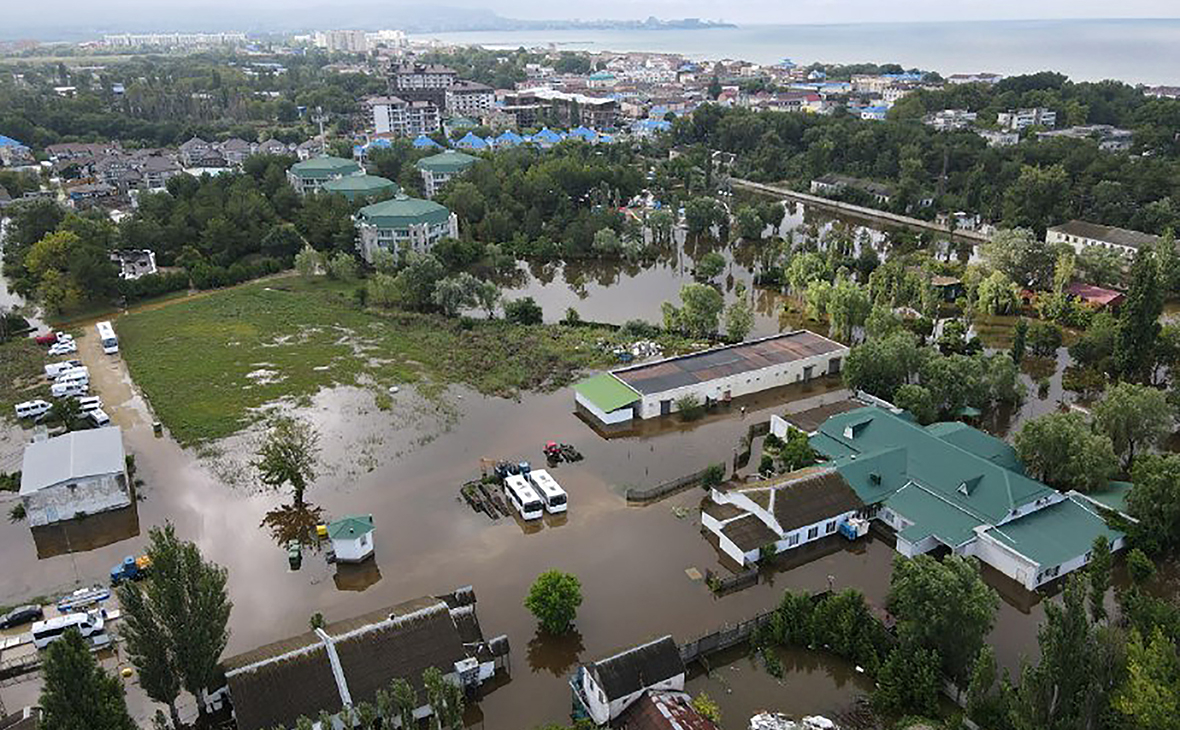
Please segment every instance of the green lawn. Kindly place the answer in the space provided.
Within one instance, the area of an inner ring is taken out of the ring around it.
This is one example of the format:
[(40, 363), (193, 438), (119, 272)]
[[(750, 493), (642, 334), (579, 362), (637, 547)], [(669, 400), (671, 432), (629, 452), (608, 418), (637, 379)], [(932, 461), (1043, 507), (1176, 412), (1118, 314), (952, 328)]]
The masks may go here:
[(16, 403), (36, 398), (49, 399), (49, 388), (44, 373), (44, 366), (47, 361), (46, 348), (36, 344), (32, 338), (20, 337), (0, 345), (0, 412), (4, 417), (15, 419), (13, 407)]
[(513, 325), (501, 321), (464, 323), (430, 315), (362, 310), (351, 302), (351, 288), (325, 281), (289, 278), (226, 289), (205, 296), (123, 316), (115, 321), (123, 356), (133, 376), (175, 438), (186, 445), (227, 436), (250, 424), (256, 417), (254, 409), (284, 397), (302, 398), (331, 385), (367, 385), (382, 393), (393, 384), (416, 384), (429, 397), (437, 397), (445, 385), (459, 382), (486, 394), (511, 396), (522, 390), (547, 390), (565, 386), (584, 368), (608, 366), (610, 359), (595, 343), (614, 334), (604, 329)]

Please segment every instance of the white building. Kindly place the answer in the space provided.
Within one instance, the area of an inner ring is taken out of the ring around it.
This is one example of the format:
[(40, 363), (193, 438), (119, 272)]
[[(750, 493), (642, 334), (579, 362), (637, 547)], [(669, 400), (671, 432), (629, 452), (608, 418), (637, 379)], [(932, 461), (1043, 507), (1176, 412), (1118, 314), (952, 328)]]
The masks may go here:
[(1004, 147), (1016, 145), (1020, 142), (1020, 138), (1019, 133), (1015, 132), (1001, 131), (982, 129), (975, 129), (975, 133), (987, 141), (988, 146), (993, 147)]
[(427, 198), (433, 198), (441, 188), (445, 184), (453, 178), (461, 174), (478, 161), (476, 157), (448, 149), (438, 154), (419, 160), (416, 164), (423, 178), (425, 192)]
[(327, 525), (328, 536), (332, 544), (334, 554), (337, 562), (352, 563), (364, 561), (373, 555), (375, 547), (373, 539), (374, 527), (372, 515), (345, 516)]
[(326, 50), (331, 53), (347, 53), (360, 54), (367, 53), (369, 49), (368, 34), (361, 30), (330, 30), (317, 32), (315, 36), (315, 45)]
[(670, 635), (590, 664), (580, 666), (570, 681), (576, 699), (596, 725), (603, 726), (614, 720), (649, 690), (666, 690), (683, 691), (686, 671), (677, 645)]
[(706, 405), (824, 376), (838, 374), (849, 349), (844, 345), (806, 330), (798, 330), (738, 344), (719, 347), (691, 354), (623, 368), (595, 376), (574, 386), (576, 406), (605, 425), (624, 423), (634, 418), (647, 419), (671, 414), (678, 409), (677, 401), (689, 395)]
[(977, 114), (963, 109), (944, 109), (928, 115), (923, 119), (924, 123), (938, 131), (951, 131), (965, 129), (971, 126), (977, 120)]
[[(812, 466), (766, 482), (760, 482), (743, 488), (725, 491), (714, 488), (701, 513), (702, 526), (716, 538), (720, 550), (741, 566), (757, 563), (765, 547), (773, 545), (775, 553), (782, 553), (836, 534), (840, 524), (850, 522), (864, 509), (864, 503), (835, 469)], [(868, 522), (861, 520), (866, 531)]]
[(359, 234), (359, 251), (365, 260), (372, 263), (375, 252), (380, 249), (388, 251), (400, 258), (407, 251), (423, 254), (428, 253), (437, 242), (445, 238), (457, 238), (459, 234), (457, 216), (445, 207), (432, 201), (410, 198), (404, 195), (399, 195), (393, 198), (361, 208), (353, 218)]
[(1117, 251), (1129, 259), (1134, 257), (1139, 248), (1157, 244), (1161, 239), (1157, 236), (1141, 232), (1077, 220), (1073, 220), (1066, 223), (1051, 227), (1046, 230), (1046, 242), (1052, 244), (1065, 244), (1071, 246), (1078, 253), (1088, 246), (1095, 246)]
[(132, 500), (120, 427), (111, 426), (102, 428), (72, 432), (52, 438), (32, 442), (26, 446), (22, 463), (20, 496), (24, 505), (28, 524), (35, 527), (129, 506)]
[(440, 116), (438, 107), (428, 101), (409, 102), (397, 97), (387, 96), (368, 99), (372, 115), (375, 134), (381, 136), (415, 137), (436, 132), (440, 127)]
[(1022, 131), (1032, 126), (1049, 127), (1056, 127), (1056, 111), (1044, 108), (1031, 108), (1012, 111), (1002, 112), (997, 115), (997, 124), (1002, 128), (1014, 131)]
[(478, 118), (493, 108), (495, 103), (495, 93), (492, 87), (472, 81), (458, 81), (446, 88), (446, 108), (449, 114)]

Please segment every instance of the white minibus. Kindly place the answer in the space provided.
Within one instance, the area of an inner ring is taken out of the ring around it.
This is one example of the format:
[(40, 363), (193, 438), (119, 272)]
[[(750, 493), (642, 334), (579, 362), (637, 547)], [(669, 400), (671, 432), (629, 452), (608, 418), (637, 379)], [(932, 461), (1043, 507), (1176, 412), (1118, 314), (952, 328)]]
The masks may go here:
[(529, 478), (548, 512), (552, 514), (565, 512), (568, 507), (568, 495), (547, 470), (541, 469), (530, 471)]
[(504, 491), (506, 497), (524, 520), (540, 519), (543, 515), (543, 503), (525, 476), (518, 474), (507, 476), (504, 481)]
[(98, 333), (101, 346), (105, 354), (114, 354), (119, 351), (118, 342), (114, 329), (109, 321), (98, 322), (96, 326)]
[(66, 630), (73, 628), (77, 629), (87, 643), (102, 643), (96, 640), (104, 633), (104, 618), (98, 610), (85, 613), (73, 613), (59, 616), (46, 620), (34, 622), (32, 629), (33, 643), (37, 649), (43, 649), (51, 643), (62, 637)]

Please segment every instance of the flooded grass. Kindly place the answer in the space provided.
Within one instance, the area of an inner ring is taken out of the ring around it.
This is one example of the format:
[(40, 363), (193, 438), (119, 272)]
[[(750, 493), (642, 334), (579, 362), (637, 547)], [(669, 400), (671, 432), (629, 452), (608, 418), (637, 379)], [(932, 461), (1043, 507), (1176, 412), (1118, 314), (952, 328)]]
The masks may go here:
[(16, 403), (36, 398), (49, 399), (49, 389), (44, 377), (45, 349), (37, 344), (30, 338), (19, 338), (0, 345), (0, 411), (4, 416), (11, 417)]
[[(282, 399), (301, 399), (332, 385), (364, 385), (382, 392), (395, 385), (415, 384), (427, 396), (440, 397), (448, 384), (464, 384), (483, 394), (512, 397), (524, 390), (548, 391), (567, 385), (582, 369), (610, 365), (609, 349), (598, 345), (618, 338), (606, 328), (514, 325), (503, 321), (452, 320), (425, 314), (363, 310), (352, 303), (347, 285), (291, 278), (232, 289), (125, 316), (117, 320), (123, 355), (135, 379), (175, 438), (186, 445), (228, 436), (258, 420), (257, 408)], [(688, 342), (665, 341), (667, 350), (686, 349)]]

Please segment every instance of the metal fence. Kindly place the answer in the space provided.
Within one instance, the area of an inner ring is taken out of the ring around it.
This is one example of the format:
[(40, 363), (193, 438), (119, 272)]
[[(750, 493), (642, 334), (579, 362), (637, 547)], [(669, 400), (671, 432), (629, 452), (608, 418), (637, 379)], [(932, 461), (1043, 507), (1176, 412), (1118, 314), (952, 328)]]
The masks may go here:
[(700, 484), (708, 467), (700, 471), (652, 486), (637, 486), (629, 487), (626, 491), (626, 499), (630, 502), (650, 502), (673, 493)]

